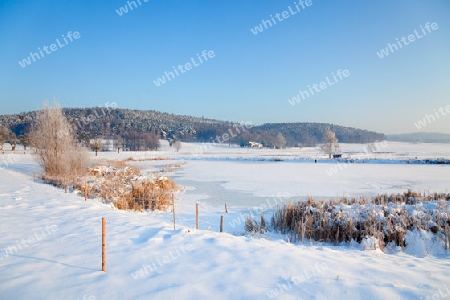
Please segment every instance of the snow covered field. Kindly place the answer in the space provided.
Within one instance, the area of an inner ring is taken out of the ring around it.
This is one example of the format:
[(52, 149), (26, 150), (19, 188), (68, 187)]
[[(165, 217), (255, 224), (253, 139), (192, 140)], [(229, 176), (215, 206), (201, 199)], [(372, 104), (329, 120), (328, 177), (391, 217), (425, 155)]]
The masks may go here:
[[(268, 207), (312, 195), (317, 198), (326, 197), (369, 195), (380, 193), (403, 192), (410, 189), (420, 192), (450, 192), (450, 165), (406, 164), (407, 160), (450, 158), (450, 144), (428, 144), (388, 143), (376, 153), (366, 153), (363, 145), (341, 145), (344, 157), (366, 159), (367, 162), (340, 166), (327, 159), (315, 148), (277, 150), (240, 148), (217, 145), (183, 144), (179, 153), (164, 143), (160, 151), (140, 153), (99, 153), (98, 159), (126, 159), (130, 157), (140, 160), (130, 163), (140, 167), (144, 173), (159, 171), (167, 165), (185, 163), (169, 172), (163, 172), (187, 189), (177, 195), (177, 230), (173, 230), (172, 212), (127, 212), (116, 210), (91, 198), (87, 201), (76, 195), (33, 180), (32, 172), (40, 170), (29, 154), (0, 154), (0, 299), (428, 299), (450, 298), (450, 256), (437, 246), (432, 235), (418, 232), (408, 234), (408, 251), (394, 249), (386, 253), (376, 250), (365, 250), (358, 244), (334, 246), (308, 242), (304, 245), (287, 243), (284, 237), (271, 233), (264, 237), (243, 237), (243, 215), (264, 204)], [(106, 273), (101, 272), (101, 217), (107, 218), (107, 238), (108, 260)], [(195, 205), (200, 204), (200, 230), (195, 230)], [(225, 216), (225, 233), (218, 233), (221, 214)], [(224, 203), (228, 203), (229, 213), (224, 213)], [(169, 159), (152, 161), (146, 160), (156, 157)], [(332, 167), (338, 167), (337, 172), (329, 172)]]

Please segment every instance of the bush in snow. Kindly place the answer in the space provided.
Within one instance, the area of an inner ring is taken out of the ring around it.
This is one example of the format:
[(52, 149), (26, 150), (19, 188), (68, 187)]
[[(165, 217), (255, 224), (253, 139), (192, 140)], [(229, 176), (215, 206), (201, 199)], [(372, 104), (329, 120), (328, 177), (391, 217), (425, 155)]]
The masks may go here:
[(89, 161), (89, 155), (86, 149), (79, 144), (74, 138), (75, 134), (66, 118), (63, 114), (61, 109), (56, 103), (52, 109), (46, 102), (44, 109), (39, 116), (33, 129), (31, 135), (32, 144), (36, 149), (35, 157), (38, 163), (44, 170), (44, 179), (57, 184), (65, 179), (74, 179), (81, 175), (85, 175)]

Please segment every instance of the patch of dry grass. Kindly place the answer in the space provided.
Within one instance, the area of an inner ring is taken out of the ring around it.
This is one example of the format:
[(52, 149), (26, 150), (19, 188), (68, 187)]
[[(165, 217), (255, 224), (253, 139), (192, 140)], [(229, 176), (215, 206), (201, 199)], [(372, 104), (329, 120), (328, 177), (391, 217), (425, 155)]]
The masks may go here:
[(110, 169), (105, 173), (98, 173), (97, 178), (93, 184), (89, 185), (89, 195), (95, 197), (100, 197), (105, 203), (113, 203), (119, 209), (140, 211), (149, 210), (166, 210), (171, 204), (173, 193), (179, 190), (178, 186), (170, 179), (165, 177), (161, 177), (153, 179), (142, 175), (139, 169), (135, 167), (127, 167), (120, 169)]
[[(425, 196), (409, 191), (403, 194), (379, 195), (371, 199), (365, 198), (346, 198), (315, 201), (311, 196), (305, 201), (292, 202), (279, 207), (272, 216), (270, 228), (277, 232), (290, 235), (290, 240), (304, 242), (306, 239), (337, 244), (344, 242), (355, 241), (359, 243), (365, 238), (374, 237), (379, 243), (378, 247), (383, 250), (385, 246), (392, 243), (398, 246), (405, 247), (405, 236), (408, 230), (418, 229), (432, 232), (438, 235), (445, 243), (447, 250), (450, 246), (450, 216), (448, 205), (450, 194), (432, 194)], [(245, 223), (246, 232), (256, 232), (261, 226), (263, 220), (259, 223), (249, 218)]]

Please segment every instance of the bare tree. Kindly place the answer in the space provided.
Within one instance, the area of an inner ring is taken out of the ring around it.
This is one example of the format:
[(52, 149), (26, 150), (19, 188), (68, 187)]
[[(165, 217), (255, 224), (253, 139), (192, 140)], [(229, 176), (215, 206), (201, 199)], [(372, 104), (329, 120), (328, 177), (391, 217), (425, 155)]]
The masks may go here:
[(95, 151), (95, 156), (98, 156), (98, 152), (99, 150), (103, 150), (103, 140), (101, 138), (98, 138), (91, 140), (90, 143), (92, 150)]
[(178, 140), (177, 140), (173, 143), (174, 149), (175, 147), (176, 152), (179, 152), (182, 146), (181, 142)]
[(34, 154), (37, 154), (38, 152), (37, 145), (38, 147), (38, 138), (35, 133), (39, 122), (38, 121), (40, 116), (37, 111), (36, 119), (35, 121), (31, 123), (29, 133), (29, 144), (30, 148), (34, 148)]
[(31, 139), (29, 133), (25, 133), (24, 135), (19, 138), (20, 142), (23, 144), (25, 152), (27, 149), (27, 148), (31, 143)]
[(11, 146), (13, 152), (15, 152), (17, 145), (20, 141), (17, 137), (15, 133), (14, 132), (10, 132), (8, 139), (8, 142)]
[(280, 131), (277, 135), (276, 140), (276, 142), (278, 149), (282, 149), (286, 147), (286, 140), (281, 132)]
[(46, 101), (43, 109), (31, 134), (33, 143), (36, 148), (36, 159), (38, 163), (44, 170), (45, 175), (58, 179), (67, 178), (74, 178), (84, 173), (89, 162), (89, 155), (86, 149), (77, 143), (74, 137), (75, 133), (72, 130), (72, 128), (63, 114), (61, 109), (57, 103), (51, 108)]
[(9, 136), (10, 132), (8, 128), (5, 126), (0, 126), (0, 150), (3, 151), (4, 149), (4, 143), (8, 141)]
[(328, 154), (329, 158), (331, 158), (333, 152), (335, 151), (339, 151), (340, 147), (339, 148), (338, 140), (336, 137), (334, 132), (330, 130), (327, 130), (323, 137), (323, 143), (321, 146), (322, 151)]
[(140, 135), (141, 145), (142, 143), (141, 149), (148, 150), (157, 150), (159, 146), (160, 142), (159, 141), (159, 136), (156, 134), (151, 132), (147, 132)]
[(135, 130), (127, 132), (127, 133), (123, 135), (125, 149), (129, 151), (139, 151), (139, 135)]
[(114, 141), (114, 147), (117, 148), (117, 153), (120, 153), (120, 149), (122, 148), (124, 143), (124, 139), (122, 137), (118, 136), (119, 137), (114, 138), (113, 143)]

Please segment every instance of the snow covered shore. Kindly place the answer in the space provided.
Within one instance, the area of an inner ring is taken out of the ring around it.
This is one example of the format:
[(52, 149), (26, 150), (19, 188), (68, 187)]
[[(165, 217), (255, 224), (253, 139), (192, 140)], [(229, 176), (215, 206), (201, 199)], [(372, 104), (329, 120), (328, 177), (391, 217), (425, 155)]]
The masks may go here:
[[(385, 188), (402, 191), (409, 187), (444, 192), (449, 186), (449, 166), (371, 165), (361, 169), (357, 164), (332, 176), (327, 175), (325, 164), (308, 164), (308, 169), (302, 169), (296, 164), (281, 162), (248, 163), (199, 160), (191, 161), (172, 174), (175, 182), (186, 182), (186, 192), (180, 192), (177, 202), (177, 230), (173, 230), (172, 216), (171, 212), (147, 212), (141, 213), (120, 211), (93, 199), (86, 201), (77, 195), (33, 180), (32, 172), (39, 170), (28, 154), (22, 154), (18, 160), (0, 169), (0, 299), (415, 299), (446, 298), (450, 293), (450, 261), (448, 253), (436, 248), (432, 235), (416, 232), (408, 234), (409, 244), (404, 252), (399, 250), (386, 253), (356, 244), (335, 246), (307, 241), (304, 245), (287, 243), (282, 236), (271, 234), (264, 237), (243, 237), (243, 222), (238, 222), (242, 215), (254, 208), (278, 198), (283, 201), (309, 194), (319, 196), (365, 193), (389, 192)], [(107, 218), (107, 272), (101, 273), (101, 217)], [(149, 172), (171, 161), (135, 162)], [(195, 202), (200, 202), (200, 230), (195, 229)], [(164, 155), (173, 160), (184, 154), (163, 150), (152, 155)], [(127, 159), (132, 154), (100, 153), (102, 157)], [(225, 233), (218, 233), (219, 217), (225, 215)], [(229, 214), (224, 214), (223, 203), (229, 202)], [(183, 145), (186, 152), (194, 145)], [(222, 191), (230, 198), (219, 198)], [(441, 151), (435, 157), (449, 155)], [(233, 203), (233, 194), (240, 200)]]

